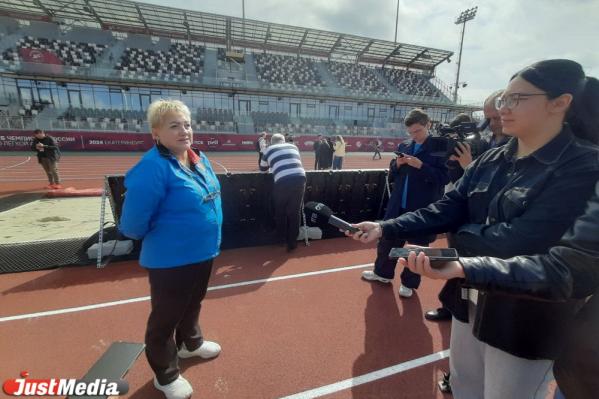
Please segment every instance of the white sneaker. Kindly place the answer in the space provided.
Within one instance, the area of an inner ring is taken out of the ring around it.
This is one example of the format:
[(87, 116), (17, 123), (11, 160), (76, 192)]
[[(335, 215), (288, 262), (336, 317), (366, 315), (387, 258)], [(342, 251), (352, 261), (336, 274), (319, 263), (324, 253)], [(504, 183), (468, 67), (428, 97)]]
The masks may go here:
[(399, 294), (401, 297), (408, 298), (412, 296), (413, 294), (413, 289), (406, 287), (402, 284), (399, 289)]
[(178, 356), (181, 358), (199, 357), (203, 359), (209, 359), (218, 356), (221, 351), (221, 347), (218, 343), (210, 341), (204, 341), (202, 345), (194, 351), (190, 351), (186, 349), (184, 342), (181, 348), (178, 352)]
[(191, 385), (183, 376), (179, 375), (179, 377), (175, 380), (169, 384), (165, 385), (160, 385), (156, 378), (154, 378), (154, 384), (155, 388), (163, 392), (167, 399), (185, 399), (190, 398), (193, 393), (193, 389)]
[(369, 281), (378, 281), (382, 283), (390, 283), (391, 281), (390, 279), (384, 278), (377, 275), (374, 271), (368, 270), (362, 272), (362, 278)]

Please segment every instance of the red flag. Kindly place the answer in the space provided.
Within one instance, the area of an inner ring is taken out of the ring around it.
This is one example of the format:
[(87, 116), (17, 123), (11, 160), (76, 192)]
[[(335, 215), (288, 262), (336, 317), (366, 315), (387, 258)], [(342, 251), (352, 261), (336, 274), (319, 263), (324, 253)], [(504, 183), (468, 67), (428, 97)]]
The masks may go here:
[(40, 63), (47, 64), (59, 65), (63, 65), (62, 60), (53, 52), (49, 50), (42, 49), (28, 48), (20, 48), (19, 51), (21, 57), (24, 62)]
[(22, 66), (22, 70), (33, 73), (40, 73), (63, 74), (63, 61), (52, 51), (43, 49), (25, 48), (20, 48), (19, 53), (22, 59), (26, 64)]

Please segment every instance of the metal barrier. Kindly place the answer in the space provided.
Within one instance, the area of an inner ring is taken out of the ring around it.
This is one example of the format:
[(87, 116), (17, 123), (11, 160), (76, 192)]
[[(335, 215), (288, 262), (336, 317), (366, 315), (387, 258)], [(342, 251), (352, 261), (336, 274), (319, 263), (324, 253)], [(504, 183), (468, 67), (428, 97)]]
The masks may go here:
[[(273, 200), (272, 196), (273, 180), (271, 174), (250, 172), (218, 175), (221, 187), (223, 213), (222, 242), (221, 248), (225, 249), (275, 244), (278, 240), (275, 230)], [(340, 217), (350, 222), (378, 219), (382, 217), (388, 198), (386, 187), (387, 170), (342, 170), (338, 171), (308, 171), (304, 202), (316, 201), (325, 203)], [(90, 237), (81, 237), (69, 239), (6, 244), (0, 244), (0, 273), (46, 269), (60, 266), (93, 264), (96, 259), (88, 260), (87, 249), (97, 242), (118, 239), (117, 229), (113, 227), (106, 230), (102, 228)], [(117, 223), (121, 215), (123, 202), (125, 197), (124, 176), (106, 176), (107, 194), (114, 219)], [(324, 239), (343, 236), (336, 228), (327, 225), (322, 226)], [(136, 241), (133, 253), (122, 259), (135, 259), (141, 245)], [(104, 209), (104, 198), (99, 208)]]

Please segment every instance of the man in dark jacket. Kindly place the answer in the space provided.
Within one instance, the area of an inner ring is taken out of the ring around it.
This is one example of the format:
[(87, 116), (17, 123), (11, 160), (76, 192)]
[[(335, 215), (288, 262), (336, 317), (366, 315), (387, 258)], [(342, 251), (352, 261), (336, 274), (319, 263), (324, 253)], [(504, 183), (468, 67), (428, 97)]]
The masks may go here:
[(313, 148), (315, 159), (314, 170), (319, 170), (319, 148), (323, 137), (322, 135), (318, 135), (316, 140), (314, 141)]
[(329, 169), (332, 165), (332, 157), (331, 148), (327, 140), (321, 135), (319, 137), (319, 144), (317, 150), (317, 154), (318, 170), (322, 170)]
[[(494, 104), (496, 98), (502, 95), (503, 90), (498, 90), (493, 93), (485, 100), (483, 110), (484, 118), (489, 120), (489, 128), (492, 134), (488, 141), (483, 142), (480, 146), (479, 157), (484, 151), (504, 145), (509, 140), (509, 136), (503, 134), (502, 129), (503, 129), (499, 113)], [(465, 168), (469, 166), (474, 159), (470, 145), (458, 143), (455, 154), (451, 156), (447, 163), (449, 176), (452, 183), (456, 182), (463, 176)], [(425, 312), (425, 319), (436, 321), (451, 320), (451, 314), (448, 309), (442, 307)], [(463, 114), (459, 114), (449, 125), (454, 126), (457, 124), (471, 121), (469, 117)], [(446, 382), (441, 384), (445, 386), (449, 384)], [(464, 118), (465, 116), (469, 119)]]
[[(501, 121), (499, 113), (494, 104), (496, 98), (500, 96), (504, 92), (500, 90), (493, 93), (485, 100), (483, 110), (484, 118), (489, 120), (489, 128), (492, 134), (488, 141), (484, 141), (478, 145), (479, 149), (479, 156), (486, 150), (498, 147), (506, 144), (510, 137), (503, 134)], [(458, 143), (455, 154), (451, 156), (448, 162), (450, 179), (454, 184), (463, 174), (465, 169), (474, 159), (471, 146), (467, 143)], [(459, 114), (449, 125), (453, 127), (460, 123), (472, 121), (459, 116), (465, 114)]]
[(260, 167), (264, 152), (266, 151), (267, 145), (266, 139), (267, 135), (267, 133), (265, 132), (261, 132), (257, 141), (256, 142), (256, 149), (258, 153), (258, 165), (260, 169)]
[[(412, 140), (399, 145), (396, 158), (390, 163), (390, 178), (394, 184), (394, 188), (388, 203), (384, 219), (393, 219), (403, 214), (429, 205), (442, 197), (444, 187), (449, 180), (445, 163), (446, 161), (443, 142), (429, 135), (430, 120), (427, 114), (419, 109), (414, 109), (405, 117), (405, 124)], [(369, 281), (377, 281), (388, 284), (394, 277), (396, 264), (396, 260), (390, 260), (388, 255), (391, 248), (403, 246), (406, 240), (380, 239), (377, 248), (377, 256), (374, 270), (362, 272), (362, 278)], [(412, 296), (413, 292), (420, 285), (420, 276), (405, 268), (401, 275), (400, 295), (406, 298)], [(427, 245), (435, 240), (436, 235), (429, 234), (410, 238), (411, 243), (421, 245)]]
[(381, 144), (379, 140), (377, 139), (371, 143), (371, 145), (374, 151), (373, 158), (371, 159), (375, 160), (378, 155), (378, 159), (382, 159), (381, 152)]
[(31, 149), (37, 153), (38, 161), (42, 166), (47, 175), (49, 182), (48, 189), (61, 189), (59, 173), (58, 174), (57, 164), (60, 157), (59, 149), (53, 138), (45, 134), (43, 130), (37, 128), (34, 132), (34, 136)]

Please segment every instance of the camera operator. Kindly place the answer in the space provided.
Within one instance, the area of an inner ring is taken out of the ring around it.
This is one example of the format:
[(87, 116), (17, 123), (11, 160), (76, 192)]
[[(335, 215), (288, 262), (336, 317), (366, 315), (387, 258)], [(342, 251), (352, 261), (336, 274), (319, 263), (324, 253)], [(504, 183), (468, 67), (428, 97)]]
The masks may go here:
[[(471, 144), (467, 142), (457, 142), (455, 148), (455, 153), (450, 156), (448, 164), (450, 178), (452, 183), (455, 183), (463, 174), (466, 167), (475, 159), (487, 150), (498, 147), (507, 143), (509, 136), (503, 134), (501, 120), (499, 114), (494, 105), (495, 99), (502, 94), (502, 89), (491, 94), (485, 101), (483, 108), (484, 118), (490, 122), (488, 126), (492, 134), (488, 141), (479, 140)], [(463, 123), (472, 122), (469, 116), (465, 114), (458, 114), (449, 125), (454, 128)], [(476, 146), (476, 150), (473, 155), (473, 151), (472, 145)]]
[(490, 95), (485, 101), (483, 109), (484, 117), (490, 122), (488, 127), (492, 134), (488, 142), (488, 149), (496, 148), (505, 144), (510, 140), (510, 136), (503, 133), (503, 129), (500, 114), (495, 105), (495, 100), (503, 95), (503, 90), (498, 90)]
[[(503, 90), (498, 90), (493, 93), (485, 100), (483, 110), (484, 116), (489, 122), (488, 126), (492, 133), (488, 143), (476, 143), (479, 150), (478, 157), (486, 150), (498, 147), (505, 144), (509, 140), (509, 136), (503, 134), (501, 121), (499, 113), (494, 104), (496, 98), (502, 95)], [(470, 144), (457, 142), (455, 149), (456, 154), (451, 155), (447, 163), (449, 177), (451, 181), (451, 188), (453, 188), (453, 184), (463, 176), (465, 168), (473, 162), (473, 157)], [(425, 319), (433, 321), (446, 321), (451, 320), (451, 314), (448, 309), (442, 307), (425, 312)], [(467, 123), (472, 121), (468, 115), (464, 114), (459, 114), (449, 123), (450, 127), (455, 127), (462, 123)], [(448, 382), (446, 381), (441, 385), (448, 386)]]
[[(450, 155), (446, 164), (448, 169), (448, 173), (451, 183), (455, 183), (458, 179), (462, 177), (465, 168), (471, 163), (473, 159), (471, 147), (468, 143), (459, 141), (455, 143), (454, 153)], [(449, 127), (454, 128), (463, 123), (473, 123), (471, 118), (468, 114), (460, 113), (449, 123)]]
[[(391, 161), (389, 178), (394, 182), (394, 188), (388, 203), (384, 218), (385, 220), (392, 219), (404, 213), (424, 207), (442, 197), (444, 185), (449, 181), (445, 164), (446, 158), (437, 156), (439, 148), (445, 144), (440, 140), (429, 135), (430, 121), (429, 116), (420, 109), (413, 109), (407, 115), (404, 122), (412, 140), (406, 143), (401, 143), (396, 151), (397, 157)], [(387, 240), (381, 239), (378, 244), (374, 271), (369, 270), (362, 273), (362, 278), (369, 281), (378, 281), (384, 283), (390, 283), (395, 274), (396, 260), (390, 260), (388, 255), (391, 248), (405, 245), (405, 240)], [(407, 298), (412, 296), (414, 290), (420, 286), (420, 276), (411, 272), (406, 267), (401, 274), (400, 296)], [(426, 234), (416, 237), (411, 237), (410, 242), (421, 245), (427, 245), (435, 240), (436, 235)]]

